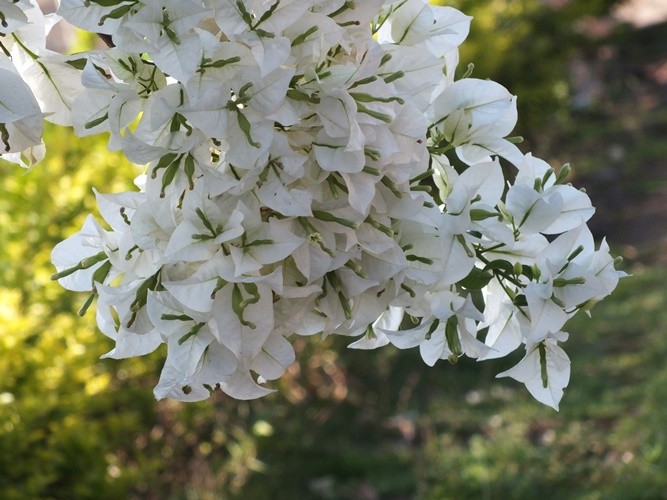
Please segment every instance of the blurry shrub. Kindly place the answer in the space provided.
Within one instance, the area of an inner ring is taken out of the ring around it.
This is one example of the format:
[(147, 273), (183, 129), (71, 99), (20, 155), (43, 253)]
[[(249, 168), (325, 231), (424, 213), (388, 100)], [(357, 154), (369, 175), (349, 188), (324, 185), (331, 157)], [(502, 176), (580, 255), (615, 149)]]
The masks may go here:
[(455, 7), (473, 17), (470, 34), (461, 48), (461, 60), (459, 71), (463, 72), (471, 61), (475, 62), (474, 77), (492, 79), (506, 86), (513, 94), (518, 95), (519, 123), (516, 132), (528, 139), (526, 149), (535, 151), (539, 155), (551, 154), (558, 134), (572, 125), (573, 93), (569, 77), (570, 65), (575, 55), (586, 51), (599, 42), (588, 37), (582, 21), (607, 15), (619, 0), (450, 0), (439, 0), (432, 3)]
[(87, 214), (94, 210), (93, 186), (103, 192), (128, 190), (139, 170), (118, 155), (107, 152), (105, 138), (76, 139), (68, 129), (49, 127), (45, 140), (49, 146), (48, 159), (28, 174), (12, 164), (0, 163), (0, 375), (0, 499), (69, 498), (211, 498), (240, 489), (253, 471), (261, 470), (255, 441), (263, 426), (253, 429), (254, 419), (248, 403), (227, 400), (221, 395), (217, 400), (185, 406), (168, 401), (156, 403), (152, 393), (165, 355), (163, 350), (137, 360), (99, 360), (114, 345), (96, 329), (93, 307), (83, 319), (75, 315), (86, 296), (69, 293), (51, 280), (50, 252), (55, 244), (79, 229)]
[(0, 167), (0, 337), (0, 498), (63, 497), (67, 496), (92, 497), (102, 490), (112, 496), (120, 492), (108, 480), (109, 456), (115, 444), (127, 441), (127, 433), (140, 432), (144, 414), (153, 406), (150, 398), (137, 398), (126, 412), (116, 412), (127, 401), (110, 399), (108, 392), (111, 387), (110, 363), (97, 360), (110, 346), (94, 327), (94, 314), (82, 319), (76, 316), (78, 296), (66, 293), (50, 280), (51, 268), (49, 256), (53, 246), (80, 226), (93, 205), (92, 186), (118, 189), (129, 184), (137, 171), (126, 162), (106, 152), (106, 143), (98, 139), (75, 140), (68, 130), (50, 128), (47, 138), (50, 159), (29, 174), (8, 163)]

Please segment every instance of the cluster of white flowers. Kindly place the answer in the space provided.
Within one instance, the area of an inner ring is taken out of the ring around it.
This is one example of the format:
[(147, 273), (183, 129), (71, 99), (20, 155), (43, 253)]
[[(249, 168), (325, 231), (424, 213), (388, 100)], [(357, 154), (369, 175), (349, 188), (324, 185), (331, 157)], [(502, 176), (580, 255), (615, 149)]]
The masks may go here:
[(59, 282), (69, 290), (91, 292), (82, 312), (97, 298), (97, 323), (117, 344), (107, 357), (120, 358), (143, 355), (167, 343), (167, 359), (154, 395), (188, 401), (205, 400), (217, 387), (236, 399), (258, 398), (272, 391), (264, 383), (279, 378), (295, 359), (290, 336), (334, 334), (357, 337), (350, 347), (369, 350), (389, 344), (402, 348), (418, 347), (424, 361), (499, 358), (523, 347), (526, 356), (513, 368), (500, 374), (522, 381), (537, 400), (556, 408), (570, 377), (569, 359), (558, 344), (568, 337), (561, 329), (569, 318), (611, 293), (620, 277), (605, 243), (597, 251), (586, 223), (594, 211), (586, 194), (565, 183), (567, 168), (556, 173), (545, 161), (521, 153), (509, 136), (517, 121), (515, 97), (499, 84), (466, 76), (456, 79), (458, 48), (468, 34), (470, 18), (452, 8), (431, 6), (422, 0), (61, 0), (58, 14), (83, 30), (105, 34), (111, 48), (66, 57), (45, 49), (45, 34), (58, 18), (42, 15), (34, 0), (4, 0), (0, 5), (0, 127), (3, 157), (30, 167), (44, 155), (41, 135), (43, 120), (73, 126), (78, 136), (110, 132), (109, 147), (148, 167), (135, 192), (96, 195), (105, 227), (90, 216), (81, 231), (56, 246), (52, 255)]

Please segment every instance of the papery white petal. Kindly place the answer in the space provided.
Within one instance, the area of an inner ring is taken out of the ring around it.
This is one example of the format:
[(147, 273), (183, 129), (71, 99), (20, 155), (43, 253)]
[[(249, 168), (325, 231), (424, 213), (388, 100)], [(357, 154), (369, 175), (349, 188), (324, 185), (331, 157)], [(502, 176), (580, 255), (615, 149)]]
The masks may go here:
[(546, 193), (543, 194), (539, 193), (527, 185), (514, 185), (508, 192), (506, 200), (506, 207), (509, 212), (514, 218), (515, 225), (525, 234), (530, 234), (542, 232), (559, 218), (563, 208), (563, 201), (562, 196), (558, 193), (554, 193), (550, 195)]
[(81, 76), (79, 71), (67, 63), (65, 58), (56, 54), (40, 57), (39, 63), (32, 60), (29, 56), (17, 51), (16, 64), (22, 66), (21, 71), (22, 77), (31, 83), (31, 87), (40, 106), (45, 115), (46, 120), (66, 127), (72, 124), (71, 112), (74, 101), (84, 90), (80, 80)]
[(387, 336), (392, 344), (400, 349), (412, 348), (421, 344), (426, 338), (426, 334), (431, 325), (432, 321), (423, 321), (421, 324), (414, 328), (406, 330), (385, 330), (380, 328), (377, 330)]
[(420, 354), (424, 362), (429, 366), (434, 366), (437, 361), (443, 357), (447, 357), (451, 352), (447, 345), (444, 332), (444, 324), (441, 324), (431, 335), (431, 337), (426, 339), (422, 342), (419, 345)]
[(0, 87), (0, 122), (6, 132), (2, 134), (2, 143), (0, 143), (0, 154), (13, 153), (18, 153), (40, 144), (43, 131), (43, 115), (39, 105), (31, 89), (25, 81), (19, 76), (9, 60), (3, 56), (0, 56), (0, 80), (4, 83)]
[(571, 186), (565, 185), (558, 185), (548, 189), (548, 193), (558, 193), (561, 197), (563, 201), (563, 207), (557, 220), (541, 231), (546, 234), (558, 234), (576, 228), (590, 219), (593, 215), (595, 211), (587, 194)]
[(538, 342), (547, 336), (549, 333), (559, 331), (568, 319), (568, 315), (560, 306), (556, 304), (548, 297), (544, 297), (541, 291), (543, 287), (534, 283), (529, 283), (525, 289), (526, 299), (528, 303), (528, 309), (531, 320), (531, 335), (530, 340), (533, 342)]
[(274, 392), (274, 390), (261, 386), (253, 379), (248, 370), (243, 364), (239, 363), (236, 372), (223, 378), (220, 383), (221, 390), (235, 399), (244, 400), (256, 399)]
[(102, 17), (111, 12), (114, 7), (103, 7), (95, 3), (82, 0), (60, 0), (60, 4), (57, 11), (59, 15), (75, 26), (90, 32), (95, 32), (113, 35), (118, 30), (119, 20), (107, 17), (101, 25), (100, 22)]
[[(55, 246), (51, 254), (51, 260), (58, 272), (74, 267), (81, 261), (97, 254), (104, 249), (99, 231), (99, 226), (92, 215), (88, 215), (81, 230)], [(94, 273), (104, 262), (100, 261), (96, 264), (59, 279), (58, 282), (65, 288), (72, 291), (91, 291), (93, 286), (92, 277)]]
[(186, 377), (174, 367), (170, 365), (165, 365), (162, 371), (158, 384), (154, 389), (154, 394), (157, 400), (168, 398), (173, 399), (178, 401), (191, 402), (201, 401), (210, 397), (210, 392), (202, 384), (192, 384), (192, 377)]
[(295, 360), (295, 354), (291, 344), (281, 335), (271, 334), (262, 347), (261, 351), (253, 358), (249, 368), (257, 373), (265, 380), (274, 380), (282, 376), (285, 371)]
[(158, 330), (154, 329), (146, 333), (138, 334), (121, 328), (117, 333), (115, 340), (116, 342), (115, 347), (110, 351), (101, 356), (101, 358), (122, 359), (133, 357), (146, 355), (156, 350), (163, 342), (163, 340)]
[(524, 384), (534, 398), (558, 411), (560, 401), (563, 395), (564, 389), (568, 385), (570, 376), (570, 361), (566, 353), (552, 341), (548, 341), (545, 346), (546, 362), (548, 381), (547, 387), (544, 387), (541, 372), (539, 349), (535, 347), (514, 367), (497, 375), (496, 377), (510, 377)]

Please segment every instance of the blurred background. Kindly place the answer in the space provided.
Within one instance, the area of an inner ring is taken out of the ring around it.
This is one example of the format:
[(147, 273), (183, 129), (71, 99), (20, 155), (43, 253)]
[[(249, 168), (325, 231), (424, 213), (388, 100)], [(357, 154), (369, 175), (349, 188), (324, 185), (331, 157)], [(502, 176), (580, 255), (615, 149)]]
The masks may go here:
[[(47, 128), (48, 159), (28, 174), (13, 165), (0, 163), (0, 498), (301, 499), (587, 498), (596, 499), (667, 498), (667, 74), (667, 3), (663, 0), (453, 0), (446, 3), (474, 16), (470, 37), (461, 50), (461, 72), (473, 61), (475, 77), (495, 79), (519, 96), (520, 123), (516, 133), (525, 137), (523, 151), (531, 150), (557, 167), (569, 161), (576, 172), (572, 182), (586, 187), (598, 211), (591, 223), (596, 236), (607, 236), (614, 252), (625, 257), (625, 270), (635, 276), (622, 281), (614, 295), (593, 309), (592, 317), (569, 322), (572, 379), (558, 413), (534, 401), (521, 385), (509, 379), (497, 381), (493, 376), (519, 359), (426, 367), (417, 353), (386, 348), (372, 353), (346, 350), (347, 339), (295, 340), (298, 360), (278, 385), (278, 392), (257, 402), (238, 402), (220, 394), (197, 405), (155, 400), (152, 395), (165, 354), (163, 349), (143, 358), (119, 361), (98, 359), (113, 346), (95, 327), (93, 313), (81, 319), (75, 314), (84, 299), (51, 282), (50, 251), (55, 244), (79, 229), (87, 213), (94, 211), (93, 185), (104, 192), (129, 189), (138, 169), (106, 151), (105, 138), (77, 139), (66, 129)], [(64, 32), (60, 36), (74, 51), (91, 41)]]

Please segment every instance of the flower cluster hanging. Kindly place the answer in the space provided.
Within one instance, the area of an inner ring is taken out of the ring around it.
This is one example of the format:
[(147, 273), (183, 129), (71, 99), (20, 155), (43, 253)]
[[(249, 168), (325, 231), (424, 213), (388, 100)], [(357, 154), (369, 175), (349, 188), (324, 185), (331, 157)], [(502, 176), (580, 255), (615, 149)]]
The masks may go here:
[(519, 151), (510, 135), (517, 121), (516, 98), (496, 82), (457, 75), (458, 47), (467, 36), (471, 18), (452, 8), (430, 6), (422, 0), (61, 0), (58, 14), (79, 28), (104, 35), (111, 48), (66, 56), (45, 49), (45, 34), (58, 17), (43, 15), (34, 0), (3, 1), (0, 5), (0, 124), (2, 157), (31, 167), (45, 155), (41, 139), (43, 120), (73, 127), (79, 136), (109, 132), (109, 150), (121, 150), (131, 161), (147, 166), (136, 191), (96, 195), (104, 225), (90, 215), (80, 231), (55, 247), (52, 256), (57, 279), (66, 289), (91, 292), (82, 312), (97, 298), (97, 324), (116, 343), (106, 357), (123, 358), (147, 354), (166, 342), (168, 355), (154, 395), (186, 401), (203, 400), (218, 388), (236, 399), (255, 399), (273, 391), (266, 383), (279, 378), (295, 359), (290, 337), (338, 334), (354, 338), (351, 348), (372, 349), (391, 344), (401, 349), (418, 347), (427, 365), (466, 356), (480, 360), (498, 358), (523, 348), (525, 356), (514, 368), (499, 374), (522, 382), (536, 399), (556, 409), (570, 377), (570, 360), (559, 344), (569, 336), (562, 330), (568, 319), (611, 293), (621, 276), (605, 242), (597, 250), (586, 222), (595, 213), (587, 194), (565, 183), (568, 169), (553, 170), (545, 161)]

